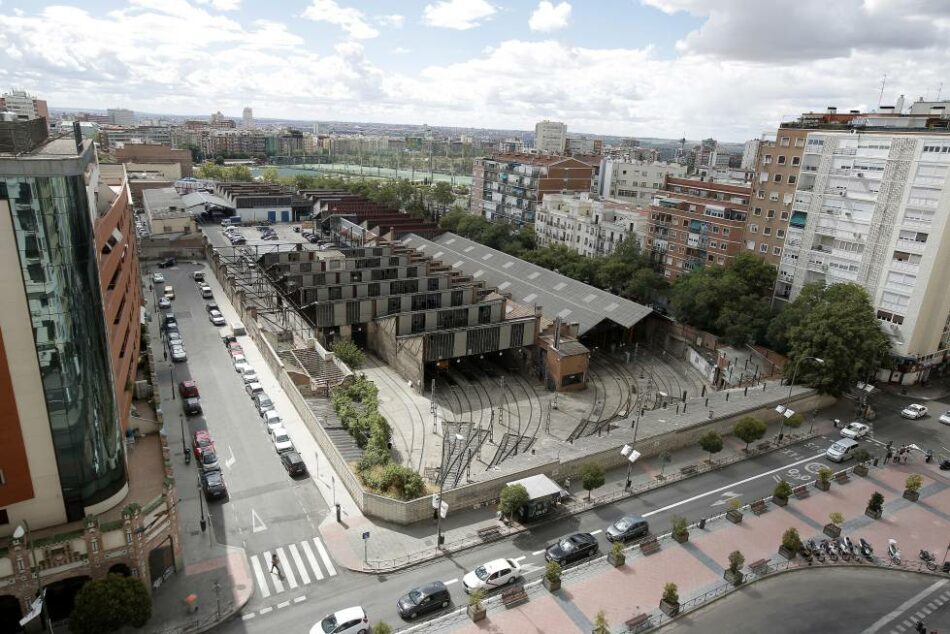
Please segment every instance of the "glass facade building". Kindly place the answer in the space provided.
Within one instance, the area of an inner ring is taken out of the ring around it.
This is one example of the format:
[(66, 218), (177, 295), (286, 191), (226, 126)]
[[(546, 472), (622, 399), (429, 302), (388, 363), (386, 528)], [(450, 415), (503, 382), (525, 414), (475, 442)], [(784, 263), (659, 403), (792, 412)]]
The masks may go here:
[[(86, 508), (108, 499), (120, 491), (127, 482), (124, 450), (113, 382), (93, 228), (93, 214), (86, 186), (87, 175), (55, 175), (46, 170), (46, 176), (0, 176), (0, 197), (9, 202), (25, 291), (27, 295), (35, 347), (43, 386), (68, 522), (83, 518)], [(89, 162), (96, 161), (88, 151)]]

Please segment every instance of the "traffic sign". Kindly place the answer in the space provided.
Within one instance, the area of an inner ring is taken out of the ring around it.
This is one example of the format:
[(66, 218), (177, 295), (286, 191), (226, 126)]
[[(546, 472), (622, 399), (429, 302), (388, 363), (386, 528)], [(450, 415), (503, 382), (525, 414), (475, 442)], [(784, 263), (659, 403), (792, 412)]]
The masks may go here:
[(368, 540), (370, 537), (370, 532), (368, 531), (362, 533), (362, 539), (364, 540)]

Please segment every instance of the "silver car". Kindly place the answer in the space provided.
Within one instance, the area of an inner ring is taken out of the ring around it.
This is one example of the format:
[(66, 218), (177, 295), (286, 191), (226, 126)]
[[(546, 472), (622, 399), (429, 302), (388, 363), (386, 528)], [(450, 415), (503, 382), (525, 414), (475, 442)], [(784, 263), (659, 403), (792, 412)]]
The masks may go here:
[(261, 392), (254, 397), (255, 406), (260, 415), (263, 416), (265, 412), (270, 411), (275, 409), (273, 402), (265, 393)]
[(182, 362), (187, 361), (187, 355), (185, 350), (183, 346), (179, 345), (172, 345), (170, 355), (174, 362)]

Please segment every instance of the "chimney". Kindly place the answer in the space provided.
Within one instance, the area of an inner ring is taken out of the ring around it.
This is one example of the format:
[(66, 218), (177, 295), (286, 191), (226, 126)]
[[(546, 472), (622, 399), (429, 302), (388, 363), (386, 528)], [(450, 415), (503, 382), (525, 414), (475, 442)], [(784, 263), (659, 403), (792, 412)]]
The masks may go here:
[(73, 121), (73, 128), (74, 138), (76, 145), (77, 154), (81, 154), (83, 151), (83, 140), (81, 126), (79, 121)]
[(837, 112), (837, 108), (833, 106), (829, 106), (828, 108), (827, 106), (827, 114), (836, 114)]

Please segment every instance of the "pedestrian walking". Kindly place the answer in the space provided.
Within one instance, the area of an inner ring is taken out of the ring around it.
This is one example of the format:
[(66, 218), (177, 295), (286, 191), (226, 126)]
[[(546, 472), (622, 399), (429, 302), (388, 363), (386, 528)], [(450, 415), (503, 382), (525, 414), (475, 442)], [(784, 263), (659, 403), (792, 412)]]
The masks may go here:
[(833, 420), (833, 426), (836, 430), (838, 428), (840, 421), (841, 420), (836, 418), (834, 419)]
[(883, 462), (885, 465), (892, 459), (893, 455), (893, 449), (889, 447), (888, 446)]
[(274, 553), (271, 559), (272, 565), (270, 569), (270, 573), (273, 574), (276, 568), (278, 577), (282, 579), (283, 577), (280, 567), (280, 561), (277, 553)]

